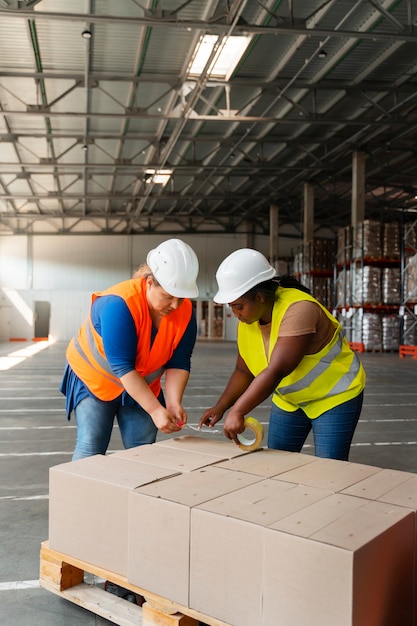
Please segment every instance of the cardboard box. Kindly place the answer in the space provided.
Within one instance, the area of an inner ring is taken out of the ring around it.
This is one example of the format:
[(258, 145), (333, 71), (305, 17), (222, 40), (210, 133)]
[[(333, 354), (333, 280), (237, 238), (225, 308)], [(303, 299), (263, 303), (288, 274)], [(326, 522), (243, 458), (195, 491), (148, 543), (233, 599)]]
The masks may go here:
[(173, 448), (202, 454), (206, 454), (218, 457), (222, 457), (223, 461), (251, 453), (241, 449), (233, 442), (225, 438), (221, 440), (214, 439), (212, 434), (203, 434), (196, 436), (186, 435), (178, 437), (169, 438), (158, 441), (154, 445)]
[(332, 459), (315, 458), (314, 462), (301, 466), (286, 472), (280, 474), (277, 479), (307, 485), (331, 491), (335, 493), (340, 491), (360, 481), (381, 471), (381, 468)]
[(199, 452), (184, 450), (180, 448), (159, 446), (154, 444), (150, 444), (116, 452), (112, 456), (122, 459), (155, 465), (183, 473), (193, 471), (213, 464), (223, 460), (224, 456), (217, 456), (213, 454), (206, 454)]
[[(188, 606), (189, 598), (190, 521), (190, 512), (192, 507), (227, 493), (260, 481), (258, 477), (248, 474), (233, 472), (213, 466), (157, 482), (137, 489), (131, 492), (129, 498), (129, 547), (128, 580), (132, 583), (180, 604)], [(217, 554), (217, 544), (211, 547)], [(218, 563), (221, 568), (221, 554)]]
[(50, 468), (49, 479), (49, 542), (50, 548), (122, 575), (126, 577), (128, 557), (128, 494), (134, 488), (174, 474), (171, 470), (147, 464), (133, 463), (113, 456), (96, 455)]
[(389, 469), (382, 469), (382, 470), (342, 490), (341, 493), (360, 497), (364, 497), (370, 500), (378, 500), (390, 502), (411, 508), (417, 511), (417, 478), (416, 474)]
[(249, 454), (231, 459), (227, 461), (223, 461), (217, 465), (226, 469), (250, 473), (267, 478), (272, 477), (302, 466), (317, 461), (316, 457), (309, 455), (269, 449), (260, 449)]
[(279, 626), (374, 626), (391, 625), (412, 626), (414, 622), (413, 612), (414, 578), (413, 548), (415, 531), (413, 514), (404, 508), (339, 494), (306, 508), (289, 518), (278, 521), (265, 530), (263, 619), (262, 626), (275, 626), (279, 615)]
[[(199, 509), (193, 509), (191, 513), (192, 526), (191, 533), (191, 544), (190, 607), (232, 626), (262, 626), (263, 605), (262, 599), (264, 583), (263, 576), (264, 529), (258, 526), (232, 517), (228, 518), (220, 515)], [(282, 626), (277, 613), (273, 626)]]
[[(263, 578), (263, 528), (277, 520), (305, 507), (309, 504), (326, 499), (331, 493), (323, 490), (268, 479), (209, 501), (194, 508), (191, 513), (190, 586), (190, 608), (237, 626), (250, 626), (262, 624), (263, 590), (265, 582)], [(209, 590), (206, 581), (210, 581)]]

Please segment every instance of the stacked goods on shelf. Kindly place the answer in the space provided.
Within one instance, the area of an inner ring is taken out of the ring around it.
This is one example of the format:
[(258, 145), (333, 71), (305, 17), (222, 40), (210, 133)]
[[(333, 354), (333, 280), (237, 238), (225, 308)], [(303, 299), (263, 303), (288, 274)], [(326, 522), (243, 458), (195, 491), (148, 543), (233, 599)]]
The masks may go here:
[(336, 260), (338, 266), (346, 264), (350, 259), (350, 255), (352, 242), (351, 237), (352, 234), (350, 226), (346, 226), (338, 229), (337, 234), (337, 251)]
[(400, 342), (400, 319), (398, 315), (382, 315), (382, 349), (385, 351), (398, 351)]
[(400, 319), (398, 315), (381, 315), (377, 313), (364, 312), (362, 317), (357, 316), (353, 318), (352, 327), (352, 341), (364, 344), (365, 351), (398, 351), (400, 343)]
[(299, 251), (294, 255), (293, 264), (293, 273), (300, 282), (310, 289), (311, 293), (325, 306), (329, 309), (333, 308), (334, 304), (334, 262), (336, 251), (336, 242), (332, 239), (316, 238), (309, 245), (304, 247), (304, 251)]
[(338, 306), (342, 311), (341, 322), (345, 325), (348, 319), (350, 323), (351, 341), (364, 344), (365, 350), (398, 350), (400, 343), (400, 324), (399, 311), (401, 303), (402, 287), (400, 263), (401, 251), (400, 222), (382, 222), (375, 220), (363, 220), (355, 229), (352, 248), (350, 248), (350, 237), (345, 228), (338, 230), (338, 244), (343, 248), (338, 250), (337, 258), (339, 263), (338, 272), (337, 298)]
[(318, 277), (314, 276), (311, 278), (310, 287), (311, 291), (315, 298), (317, 298), (323, 305), (329, 309), (332, 309), (332, 304), (334, 297), (333, 279), (330, 277)]
[(406, 249), (412, 250), (413, 252), (417, 251), (417, 221), (412, 223), (408, 223), (405, 225), (404, 240)]
[(310, 270), (317, 271), (325, 271), (323, 272), (333, 271), (333, 267), (336, 248), (335, 239), (322, 239), (316, 238), (313, 242), (311, 258)]
[(381, 222), (374, 220), (364, 220), (363, 222), (359, 223), (355, 233), (353, 249), (353, 260), (370, 259), (381, 259), (382, 253)]
[(381, 316), (376, 313), (370, 313), (366, 312), (361, 316), (354, 316), (352, 323), (352, 342), (363, 343), (366, 351), (382, 351), (382, 329)]
[(404, 313), (403, 318), (403, 335), (402, 344), (404, 345), (417, 346), (417, 326), (416, 321), (414, 316), (408, 313)]
[(408, 258), (407, 269), (405, 280), (405, 301), (413, 302), (417, 302), (417, 254), (415, 254)]
[(417, 221), (405, 225), (404, 242), (403, 295), (404, 295), (402, 339), (402, 345), (417, 346)]
[(352, 301), (352, 293), (351, 286), (350, 269), (345, 269), (338, 272), (337, 281), (337, 292), (336, 296), (337, 300), (336, 306), (344, 307)]
[(399, 267), (387, 267), (382, 269), (382, 303), (391, 304), (397, 305), (401, 304), (401, 271)]
[(355, 271), (353, 276), (352, 297), (352, 304), (360, 306), (365, 305), (377, 305), (381, 304), (381, 268), (367, 265), (362, 267), (358, 267)]
[(389, 259), (399, 259), (401, 254), (400, 245), (400, 226), (399, 222), (389, 222), (383, 224), (382, 253), (382, 257)]

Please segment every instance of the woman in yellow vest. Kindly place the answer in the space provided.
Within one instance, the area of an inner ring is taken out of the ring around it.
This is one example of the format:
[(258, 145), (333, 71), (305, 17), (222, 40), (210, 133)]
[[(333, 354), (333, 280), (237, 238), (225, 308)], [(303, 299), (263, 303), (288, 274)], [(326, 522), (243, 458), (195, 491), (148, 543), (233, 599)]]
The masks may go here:
[[(158, 428), (165, 433), (177, 432), (188, 419), (182, 404), (183, 395), (189, 376), (191, 355), (196, 341), (196, 322), (190, 298), (197, 297), (198, 259), (190, 246), (178, 239), (169, 239), (148, 253), (146, 267), (131, 279), (115, 285), (104, 291), (93, 294), (89, 315), (69, 345), (66, 354), (67, 362), (60, 390), (66, 397), (67, 417), (74, 411), (77, 424), (77, 439), (73, 460), (96, 454), (106, 454), (116, 416), (124, 447), (128, 448), (155, 442)], [(165, 373), (165, 398), (161, 386), (161, 377)]]
[(199, 425), (214, 426), (228, 410), (224, 425), (224, 435), (238, 444), (237, 435), (244, 431), (244, 418), (258, 405), (272, 395), (272, 405), (268, 433), (268, 448), (300, 452), (309, 433), (312, 429), (316, 456), (343, 460), (347, 460), (353, 435), (361, 412), (365, 382), (365, 372), (357, 354), (351, 350), (339, 322), (293, 277), (277, 277), (275, 270), (260, 252), (246, 248), (235, 251), (222, 262), (216, 273), (218, 291), (214, 298), (216, 303), (228, 303), (238, 321), (238, 355), (235, 368), (225, 389), (215, 405), (205, 411)]

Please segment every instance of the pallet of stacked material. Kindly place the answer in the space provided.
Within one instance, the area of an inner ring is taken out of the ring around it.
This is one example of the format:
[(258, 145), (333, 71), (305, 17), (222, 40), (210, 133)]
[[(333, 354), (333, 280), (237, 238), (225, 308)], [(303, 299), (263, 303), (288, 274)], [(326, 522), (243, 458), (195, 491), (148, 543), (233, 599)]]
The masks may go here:
[(417, 254), (414, 255), (406, 259), (405, 286), (405, 297), (406, 301), (417, 302)]
[(333, 280), (328, 277), (313, 277), (311, 283), (311, 290), (314, 297), (318, 299), (321, 303), (329, 309), (333, 307), (334, 294), (333, 291)]
[(404, 233), (404, 239), (405, 249), (415, 251), (417, 250), (417, 222), (412, 222), (414, 223), (409, 223), (405, 224)]
[(354, 275), (354, 282), (352, 296), (352, 302), (357, 305), (370, 304), (376, 305), (381, 303), (382, 299), (381, 294), (381, 267), (365, 266), (357, 269)]
[(380, 221), (371, 220), (366, 220), (359, 223), (356, 229), (353, 250), (353, 258), (358, 259), (362, 258), (379, 259), (382, 257), (381, 225)]
[(335, 252), (335, 248), (336, 248), (334, 239), (314, 239), (312, 252), (311, 265), (311, 270), (328, 270), (333, 268)]
[(382, 343), (382, 327), (380, 315), (375, 313), (364, 313), (362, 321), (362, 340), (367, 351), (382, 351), (383, 344)]
[(401, 304), (401, 272), (400, 268), (393, 267), (395, 268), (382, 268), (382, 302), (386, 304)]
[(402, 344), (410, 346), (417, 346), (417, 322), (416, 317), (409, 313), (404, 313), (403, 318), (403, 335)]
[(350, 303), (351, 299), (351, 289), (350, 270), (346, 270), (343, 272), (339, 272), (337, 279), (337, 303), (341, 303), (343, 305)]
[(400, 226), (399, 222), (389, 222), (383, 224), (382, 241), (383, 258), (400, 259)]
[(350, 260), (351, 237), (351, 228), (348, 226), (337, 229), (337, 265), (343, 265)]
[(396, 315), (382, 315), (382, 335), (383, 351), (398, 351), (400, 343), (400, 318)]

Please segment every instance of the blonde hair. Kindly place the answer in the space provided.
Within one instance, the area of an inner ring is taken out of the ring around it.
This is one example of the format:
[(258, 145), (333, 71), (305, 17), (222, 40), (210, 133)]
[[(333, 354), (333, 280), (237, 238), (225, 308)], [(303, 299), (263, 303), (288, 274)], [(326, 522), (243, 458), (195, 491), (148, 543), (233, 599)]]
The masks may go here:
[(152, 273), (149, 267), (146, 263), (142, 263), (135, 271), (133, 274), (132, 278), (143, 278), (141, 277), (147, 278), (147, 277), (152, 275)]
[(155, 278), (150, 268), (146, 263), (142, 263), (135, 271), (132, 277), (132, 278), (136, 279), (137, 278), (151, 278), (153, 282), (156, 286), (160, 286), (159, 283)]

